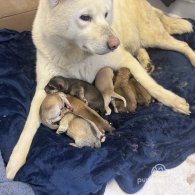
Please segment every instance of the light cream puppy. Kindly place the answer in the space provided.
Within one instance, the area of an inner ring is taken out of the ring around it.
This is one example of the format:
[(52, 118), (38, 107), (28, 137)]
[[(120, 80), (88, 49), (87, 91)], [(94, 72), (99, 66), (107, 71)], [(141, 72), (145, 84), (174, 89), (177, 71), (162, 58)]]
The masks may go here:
[(170, 34), (177, 33), (192, 32), (192, 26), (189, 22), (182, 19), (177, 19), (166, 16), (160, 11), (154, 8), (145, 0), (98, 0), (94, 1), (90, 0), (40, 0), (38, 9), (33, 28), (33, 40), (37, 50), (36, 74), (37, 82), (36, 92), (32, 101), (30, 111), (22, 133), (14, 149), (10, 158), (6, 169), (8, 178), (13, 179), (16, 173), (25, 162), (33, 138), (40, 124), (39, 110), (42, 102), (46, 95), (44, 88), (52, 77), (59, 75), (66, 77), (81, 79), (92, 83), (97, 73), (102, 67), (109, 66), (116, 70), (122, 67), (127, 67), (135, 78), (149, 93), (153, 97), (167, 106), (171, 107), (174, 111), (186, 114), (190, 113), (188, 103), (182, 98), (159, 85), (151, 78), (142, 66), (147, 67), (147, 62), (150, 62), (149, 56), (145, 55), (146, 59), (138, 62), (134, 56), (139, 54), (143, 55), (144, 52), (139, 52), (140, 49), (144, 49), (148, 47), (156, 47), (180, 52), (186, 56), (195, 67), (195, 54), (189, 46), (184, 42), (175, 39)]
[(124, 105), (125, 108), (126, 106), (126, 102), (125, 98), (115, 92), (114, 89), (113, 79), (114, 75), (113, 70), (109, 67), (105, 67), (101, 69), (100, 69), (97, 74), (95, 80), (95, 84), (96, 88), (100, 91), (103, 97), (104, 101), (104, 107), (106, 111), (106, 115), (110, 115), (111, 114), (111, 110), (109, 106), (111, 102), (114, 108), (115, 112), (119, 112), (118, 111), (115, 104), (115, 99), (119, 99), (123, 101)]
[(65, 94), (61, 92), (56, 92), (58, 93), (48, 94), (41, 105), (40, 109), (40, 113), (41, 123), (48, 127), (52, 129), (57, 129), (59, 125), (55, 124), (60, 121), (64, 114), (64, 110), (65, 106), (68, 110), (72, 110), (72, 107)]
[(60, 134), (65, 132), (67, 135), (74, 139), (75, 143), (71, 143), (72, 146), (81, 148), (85, 146), (91, 147), (94, 148), (100, 148), (101, 146), (101, 142), (105, 141), (105, 137), (104, 134), (101, 133), (94, 123), (70, 112), (69, 113), (68, 109), (64, 116), (61, 120), (59, 126), (56, 133)]

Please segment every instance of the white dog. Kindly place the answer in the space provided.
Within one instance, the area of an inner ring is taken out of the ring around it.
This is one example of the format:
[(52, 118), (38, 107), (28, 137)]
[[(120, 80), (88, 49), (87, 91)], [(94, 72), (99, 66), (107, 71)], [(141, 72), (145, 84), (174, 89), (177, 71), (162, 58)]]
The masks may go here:
[[(165, 105), (170, 107), (175, 111), (185, 114), (190, 114), (188, 103), (182, 98), (158, 85), (149, 75), (145, 70), (151, 64), (149, 56), (144, 48), (151, 47), (155, 47), (177, 51), (182, 53), (189, 58), (193, 66), (195, 66), (195, 54), (187, 44), (172, 37), (170, 34), (177, 33), (192, 32), (192, 25), (187, 21), (166, 16), (159, 10), (153, 7), (145, 0), (40, 0), (39, 7), (34, 24), (33, 31), (33, 39), (37, 49), (37, 64), (36, 68), (37, 78), (37, 83), (36, 92), (32, 102), (30, 112), (24, 128), (18, 142), (13, 151), (7, 166), (7, 174), (8, 178), (12, 179), (20, 168), (25, 162), (33, 138), (40, 124), (39, 111), (40, 106), (45, 96), (44, 88), (50, 79), (57, 75), (68, 77), (81, 79), (90, 82), (94, 80), (95, 76), (99, 69), (105, 66), (109, 66), (116, 70), (122, 67), (128, 67), (133, 75), (140, 83), (152, 96)], [(137, 57), (138, 61), (133, 56)]]

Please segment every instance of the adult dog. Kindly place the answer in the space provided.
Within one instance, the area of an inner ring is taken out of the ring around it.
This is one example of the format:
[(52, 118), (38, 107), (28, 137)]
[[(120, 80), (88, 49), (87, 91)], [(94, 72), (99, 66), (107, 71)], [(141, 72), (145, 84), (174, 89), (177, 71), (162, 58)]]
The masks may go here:
[[(31, 106), (27, 121), (18, 142), (15, 147), (9, 160), (7, 167), (7, 174), (8, 178), (12, 179), (20, 168), (25, 162), (33, 137), (37, 130), (40, 124), (39, 111), (40, 105), (45, 96), (44, 88), (50, 79), (57, 75), (68, 77), (81, 79), (90, 82), (94, 80), (95, 76), (99, 69), (105, 66), (109, 66), (116, 70), (122, 67), (128, 67), (133, 75), (140, 83), (152, 96), (165, 105), (170, 107), (175, 111), (185, 114), (190, 114), (188, 103), (182, 98), (158, 85), (149, 75), (145, 70), (150, 64), (150, 58), (144, 48), (151, 47), (158, 47), (164, 49), (174, 50), (182, 53), (188, 57), (194, 67), (195, 65), (195, 54), (189, 46), (185, 43), (177, 40), (170, 36), (170, 34), (177, 33), (192, 32), (192, 26), (188, 21), (172, 18), (165, 15), (159, 10), (153, 7), (145, 0), (49, 0), (40, 0), (39, 7), (34, 24), (33, 31), (33, 39), (37, 49), (37, 64), (36, 68), (37, 78), (37, 84), (36, 91)], [(137, 60), (132, 56), (137, 56)]]

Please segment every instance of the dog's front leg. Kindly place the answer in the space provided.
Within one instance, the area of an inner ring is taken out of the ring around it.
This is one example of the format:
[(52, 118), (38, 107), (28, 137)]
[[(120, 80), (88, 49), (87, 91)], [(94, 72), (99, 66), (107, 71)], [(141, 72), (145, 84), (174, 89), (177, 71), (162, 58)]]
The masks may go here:
[[(190, 114), (189, 105), (184, 98), (182, 98), (170, 91), (164, 88), (155, 82), (152, 78), (144, 69), (136, 59), (129, 53), (121, 47), (119, 47), (117, 53), (118, 51), (118, 55), (114, 55), (114, 57), (116, 56), (115, 62), (120, 61), (121, 61), (120, 67), (121, 66), (125, 66), (130, 69), (130, 70), (132, 74), (135, 78), (150, 94), (153, 97), (164, 104), (165, 105), (172, 108), (174, 111), (189, 115)], [(122, 57), (122, 59), (118, 59)]]
[(31, 105), (30, 111), (26, 122), (24, 128), (16, 145), (13, 150), (11, 155), (7, 166), (6, 169), (7, 178), (9, 179), (13, 179), (18, 171), (24, 164), (26, 162), (26, 158), (28, 153), (34, 136), (40, 124), (40, 120), (39, 113), (40, 106), (43, 100), (46, 96), (46, 94), (44, 90), (43, 89), (39, 89), (37, 88), (33, 99)]

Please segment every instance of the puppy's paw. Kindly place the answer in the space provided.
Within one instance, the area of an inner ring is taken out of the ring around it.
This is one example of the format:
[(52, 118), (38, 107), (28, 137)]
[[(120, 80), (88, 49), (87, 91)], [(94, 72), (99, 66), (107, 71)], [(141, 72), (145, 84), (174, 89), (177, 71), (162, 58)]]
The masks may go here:
[(111, 110), (108, 106), (106, 109), (105, 107), (106, 113), (105, 115), (110, 115), (112, 111)]
[(61, 134), (66, 132), (68, 130), (66, 129), (58, 129), (56, 132), (56, 134)]
[(79, 146), (74, 143), (69, 143), (70, 146), (78, 148), (82, 148)]
[(88, 103), (87, 99), (84, 98), (83, 101), (87, 106), (88, 104)]
[(150, 62), (144, 67), (145, 69), (148, 73), (152, 73), (155, 69), (155, 66)]

